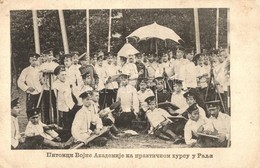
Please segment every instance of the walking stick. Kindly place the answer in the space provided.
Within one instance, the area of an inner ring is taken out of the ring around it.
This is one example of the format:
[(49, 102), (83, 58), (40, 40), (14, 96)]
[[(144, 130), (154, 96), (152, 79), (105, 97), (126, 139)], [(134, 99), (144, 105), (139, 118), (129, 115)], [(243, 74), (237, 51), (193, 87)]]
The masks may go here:
[(51, 93), (52, 89), (52, 86), (51, 73), (48, 73), (49, 79), (49, 114), (50, 120), (53, 124), (54, 120), (53, 114), (52, 101), (52, 91)]
[(82, 142), (79, 144), (75, 146), (70, 148), (71, 149), (78, 149), (83, 146), (88, 144), (88, 143), (92, 141), (98, 137), (104, 134), (110, 130), (111, 126), (107, 126), (109, 127), (103, 127), (103, 128), (100, 133), (101, 134), (96, 135), (96, 134), (91, 135), (87, 140), (86, 142)]

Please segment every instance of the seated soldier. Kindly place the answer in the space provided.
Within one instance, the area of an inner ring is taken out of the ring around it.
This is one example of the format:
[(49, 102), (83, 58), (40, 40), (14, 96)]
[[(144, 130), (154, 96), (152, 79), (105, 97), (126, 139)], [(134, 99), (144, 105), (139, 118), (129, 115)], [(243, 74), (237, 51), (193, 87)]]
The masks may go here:
[[(89, 142), (89, 138), (93, 135), (100, 135), (100, 132), (103, 127), (102, 122), (98, 115), (94, 112), (93, 108), (91, 107), (93, 102), (92, 103), (91, 97), (93, 96), (93, 92), (91, 91), (86, 91), (88, 92), (83, 92), (80, 96), (82, 99), (83, 104), (82, 108), (78, 111), (75, 117), (73, 122), (71, 131), (72, 135), (75, 140), (76, 143), (81, 143), (83, 142), (86, 146)], [(98, 145), (103, 146), (107, 143), (107, 139), (104, 137), (98, 137), (93, 140), (94, 144)]]
[(190, 106), (187, 110), (189, 119), (186, 124), (184, 129), (184, 133), (185, 143), (190, 146), (192, 147), (195, 146), (200, 146), (197, 140), (199, 138), (198, 133), (199, 130), (203, 130), (204, 129), (208, 131), (213, 131), (214, 129), (211, 123), (207, 118), (203, 117), (202, 116), (200, 110), (196, 104), (195, 102), (194, 104)]
[[(95, 90), (94, 89), (91, 99), (93, 101), (92, 104), (93, 109), (95, 114), (99, 115), (102, 121), (102, 124), (105, 126), (111, 126), (110, 131), (108, 133), (109, 138), (112, 139), (119, 139), (113, 135), (114, 134), (119, 134), (119, 130), (115, 127), (114, 122), (115, 120), (112, 114), (113, 108), (114, 108), (115, 110), (116, 106), (120, 106), (120, 103), (116, 103), (112, 104), (110, 108), (109, 107), (102, 110), (100, 110), (99, 105), (99, 91)], [(113, 132), (113, 134), (112, 133), (110, 132)]]
[(132, 121), (135, 119), (137, 114), (139, 110), (139, 104), (136, 88), (129, 84), (129, 79), (128, 81), (129, 75), (123, 74), (121, 74), (120, 77), (121, 81), (121, 85), (119, 89), (118, 90), (117, 97), (117, 101), (120, 101), (121, 105), (122, 112), (117, 116), (115, 121), (115, 125), (120, 128), (120, 127), (129, 129), (132, 125)]
[(156, 82), (155, 96), (157, 100), (156, 100), (158, 104), (164, 102), (168, 101), (169, 103), (171, 100), (171, 94), (170, 92), (166, 90), (165, 82), (163, 77), (158, 77), (154, 79), (155, 84)]
[(139, 116), (140, 119), (143, 120), (145, 119), (145, 112), (147, 111), (148, 107), (147, 102), (145, 102), (145, 99), (151, 96), (154, 96), (154, 94), (152, 90), (148, 88), (147, 87), (147, 79), (143, 79), (140, 83), (139, 85), (140, 89), (137, 93), (138, 98), (140, 107)]
[(172, 140), (175, 143), (179, 143), (181, 139), (172, 131), (174, 129), (171, 120), (168, 119), (169, 116), (170, 118), (170, 114), (166, 111), (162, 109), (158, 108), (156, 108), (155, 97), (156, 96), (150, 96), (145, 100), (148, 104), (149, 108), (146, 114), (147, 117), (151, 127), (150, 128), (150, 134), (153, 134), (158, 137), (162, 139), (168, 140)]
[(53, 130), (54, 128), (58, 129), (58, 126), (54, 124), (47, 125), (41, 122), (39, 112), (40, 114), (40, 108), (37, 108), (29, 110), (29, 121), (26, 127), (25, 134), (26, 138), (25, 143), (29, 144), (28, 143), (34, 144), (35, 145), (31, 145), (35, 147), (36, 142), (39, 145), (44, 145), (48, 147), (60, 148), (60, 149), (69, 147), (69, 146), (72, 142), (71, 143), (71, 139), (65, 143), (60, 143), (61, 139), (58, 134), (58, 133)]
[(182, 82), (184, 81), (176, 79), (174, 81), (174, 92), (172, 94), (171, 99), (171, 103), (172, 103), (180, 108), (174, 112), (179, 113), (180, 113), (180, 114), (184, 112), (188, 107), (188, 105), (186, 101), (186, 100), (183, 95), (184, 95), (184, 93), (186, 92), (182, 91), (183, 85), (182, 87)]
[(216, 101), (214, 101), (206, 102), (208, 111), (210, 115), (210, 117), (209, 119), (212, 123), (216, 133), (214, 134), (217, 134), (219, 138), (214, 145), (214, 146), (219, 147), (227, 147), (227, 141), (230, 140), (230, 116), (220, 111), (220, 101), (218, 100)]
[(17, 98), (11, 101), (11, 125), (12, 123), (11, 132), (11, 149), (17, 149), (21, 148), (21, 145), (24, 141), (24, 139), (25, 138), (21, 137), (19, 129), (18, 120), (18, 118), (17, 118), (20, 114), (21, 109), (20, 106), (19, 102), (19, 98)]
[[(198, 107), (200, 115), (205, 118), (206, 118), (206, 114), (205, 110), (198, 105), (196, 99), (197, 101), (196, 97), (197, 98), (195, 93), (193, 91), (189, 91), (183, 94), (185, 95), (183, 95), (186, 99), (186, 101), (189, 107), (194, 104), (196, 104), (197, 108)], [(185, 116), (186, 118), (188, 117), (186, 116)], [(188, 114), (183, 114), (186, 115)]]

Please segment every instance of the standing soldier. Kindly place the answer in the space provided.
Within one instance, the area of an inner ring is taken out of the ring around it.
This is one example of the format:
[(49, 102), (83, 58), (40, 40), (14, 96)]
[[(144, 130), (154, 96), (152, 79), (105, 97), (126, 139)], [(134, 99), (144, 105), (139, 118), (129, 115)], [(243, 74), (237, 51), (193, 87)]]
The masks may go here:
[(32, 54), (30, 54), (29, 57), (30, 66), (24, 69), (18, 79), (17, 84), (18, 82), (18, 87), (25, 92), (26, 92), (26, 108), (27, 118), (28, 116), (28, 110), (36, 107), (37, 105), (40, 94), (42, 91), (41, 79), (39, 70), (38, 65), (38, 59), (40, 55), (36, 53)]
[[(106, 69), (104, 69), (103, 64), (103, 56), (101, 55), (97, 57), (97, 63), (95, 67), (95, 69), (99, 77), (99, 82), (97, 88), (97, 89), (99, 92), (99, 103), (98, 101), (100, 109), (104, 109), (105, 107), (105, 81), (107, 77), (107, 76)], [(108, 72), (110, 70), (108, 69), (107, 69)]]
[(169, 103), (171, 100), (171, 94), (170, 92), (166, 90), (164, 78), (162, 77), (158, 77), (154, 79), (154, 80), (156, 84), (155, 95), (157, 103), (160, 103), (168, 101)]
[(154, 58), (156, 56), (153, 54), (149, 54), (148, 56), (148, 60), (146, 66), (148, 74), (148, 76), (150, 79), (153, 78), (151, 79), (155, 78), (155, 71), (156, 71), (158, 67), (158, 63), (156, 62)]
[(107, 74), (107, 78), (105, 83), (106, 91), (106, 96), (105, 100), (106, 104), (105, 107), (108, 107), (113, 104), (116, 100), (117, 93), (118, 89), (118, 83), (115, 81), (110, 79), (114, 76), (119, 74), (118, 70), (119, 70), (118, 66), (114, 65), (114, 57), (113, 53), (107, 53), (107, 63), (104, 68), (105, 69)]
[(139, 85), (142, 80), (143, 79), (148, 77), (147, 70), (145, 66), (142, 61), (142, 56), (139, 52), (137, 55), (136, 53), (136, 62), (135, 64), (137, 68), (138, 72), (138, 78), (137, 85), (139, 88)]
[(121, 81), (121, 85), (118, 91), (117, 97), (117, 101), (120, 101), (121, 105), (122, 112), (116, 119), (116, 126), (121, 127), (127, 128), (131, 128), (132, 120), (135, 119), (137, 114), (139, 110), (139, 103), (136, 89), (131, 85), (128, 82), (129, 76), (126, 74), (121, 74), (120, 77)]
[(174, 68), (170, 61), (168, 59), (168, 55), (165, 51), (162, 55), (162, 62), (157, 69), (155, 73), (155, 77), (161, 76), (165, 76), (171, 78), (173, 78), (171, 77), (175, 74), (174, 72)]
[(56, 100), (53, 89), (52, 84), (54, 82), (55, 78), (53, 74), (54, 69), (59, 65), (57, 63), (53, 61), (54, 59), (52, 48), (47, 50), (46, 49), (43, 53), (46, 59), (46, 62), (42, 64), (41, 65), (39, 68), (43, 75), (43, 93), (42, 97), (43, 103), (43, 120), (46, 124), (50, 124), (51, 120), (50, 111), (52, 111), (54, 116), (54, 121), (57, 122), (57, 115), (56, 104)]

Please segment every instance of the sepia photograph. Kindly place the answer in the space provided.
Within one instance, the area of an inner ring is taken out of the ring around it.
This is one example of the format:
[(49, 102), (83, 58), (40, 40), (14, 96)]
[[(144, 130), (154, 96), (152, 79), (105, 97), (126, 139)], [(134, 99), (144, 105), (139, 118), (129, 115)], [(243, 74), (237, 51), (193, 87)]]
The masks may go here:
[(230, 8), (154, 8), (130, 9), (126, 8), (118, 9), (61, 9), (10, 10), (10, 40), (11, 57), (10, 61), (11, 77), (11, 115), (11, 134), (9, 147), (13, 150), (21, 150), (96, 149), (129, 149), (164, 148), (230, 148), (232, 143), (231, 134), (231, 120), (232, 116), (231, 101), (230, 69), (231, 65), (230, 56), (231, 45), (230, 34)]

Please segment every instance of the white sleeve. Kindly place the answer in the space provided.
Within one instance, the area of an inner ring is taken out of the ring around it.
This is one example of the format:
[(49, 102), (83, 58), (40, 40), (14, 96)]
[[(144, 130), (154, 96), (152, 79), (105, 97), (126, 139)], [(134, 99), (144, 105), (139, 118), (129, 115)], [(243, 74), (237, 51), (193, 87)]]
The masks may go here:
[(71, 133), (73, 137), (74, 138), (78, 141), (85, 142), (90, 136), (91, 135), (87, 132), (83, 132), (81, 127), (87, 123), (84, 123), (85, 119), (84, 121), (85, 116), (81, 115), (83, 114), (80, 110), (75, 116), (74, 120), (73, 121), (71, 129)]
[(25, 92), (29, 87), (25, 84), (26, 80), (27, 73), (27, 69), (24, 69), (20, 75), (17, 82), (19, 88)]
[(190, 126), (186, 123), (184, 130), (184, 134), (185, 142), (187, 145), (190, 145), (197, 142), (197, 140), (196, 139), (192, 139), (192, 131)]
[(139, 110), (139, 102), (137, 92), (135, 88), (133, 86), (132, 96), (133, 94), (133, 105), (134, 111), (136, 114)]

